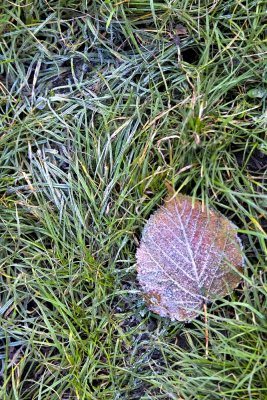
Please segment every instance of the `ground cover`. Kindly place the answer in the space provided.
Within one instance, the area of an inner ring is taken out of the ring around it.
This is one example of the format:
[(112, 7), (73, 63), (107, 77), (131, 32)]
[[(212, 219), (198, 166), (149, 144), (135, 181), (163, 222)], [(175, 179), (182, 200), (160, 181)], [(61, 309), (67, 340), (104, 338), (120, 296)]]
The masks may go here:
[[(266, 228), (266, 176), (267, 160), (266, 127), (267, 123), (266, 104), (267, 84), (266, 41), (267, 1), (208, 1), (166, 0), (157, 2), (140, 0), (118, 1), (4, 1), (0, 4), (0, 251), (1, 255), (0, 274), (0, 398), (5, 400), (95, 399), (265, 399), (267, 395), (266, 368)], [(243, 245), (246, 264), (242, 283), (232, 295), (210, 306), (208, 310), (209, 349), (206, 357), (205, 324), (202, 316), (189, 324), (173, 322), (148, 312), (136, 279), (135, 255), (144, 224), (153, 211), (161, 204), (169, 186), (220, 211), (237, 225)]]

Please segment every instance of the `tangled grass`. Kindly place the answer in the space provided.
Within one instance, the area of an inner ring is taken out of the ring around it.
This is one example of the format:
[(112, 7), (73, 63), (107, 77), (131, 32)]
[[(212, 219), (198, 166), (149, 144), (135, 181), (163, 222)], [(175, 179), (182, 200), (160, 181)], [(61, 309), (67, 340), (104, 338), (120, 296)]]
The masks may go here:
[[(267, 153), (266, 134), (267, 61), (266, 50), (267, 5), (265, 0), (240, 0), (86, 1), (3, 0), (0, 6), (0, 228), (1, 235), (0, 294), (0, 398), (4, 400), (109, 399), (142, 400), (155, 399), (265, 399), (267, 395), (266, 368), (266, 256), (266, 209), (267, 205), (266, 186)], [(219, 210), (237, 224), (243, 244), (246, 262), (242, 283), (232, 296), (210, 306), (208, 315), (209, 353), (206, 358), (205, 324), (201, 317), (190, 324), (173, 323), (148, 312), (136, 281), (135, 253), (145, 221), (161, 202), (167, 190), (166, 183), (179, 192), (188, 194)]]

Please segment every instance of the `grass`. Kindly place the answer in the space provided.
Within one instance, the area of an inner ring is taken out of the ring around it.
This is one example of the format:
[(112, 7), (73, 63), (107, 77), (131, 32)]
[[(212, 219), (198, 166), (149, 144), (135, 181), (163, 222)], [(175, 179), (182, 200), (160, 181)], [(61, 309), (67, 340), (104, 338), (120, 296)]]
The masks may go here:
[[(94, 400), (183, 399), (267, 399), (266, 369), (266, 256), (266, 166), (267, 84), (266, 1), (143, 0), (115, 1), (4, 1), (0, 4), (0, 229), (1, 233), (0, 296), (0, 398), (4, 400), (90, 399)], [(145, 221), (161, 203), (167, 192), (166, 183), (172, 185), (176, 191), (188, 194), (219, 210), (237, 224), (243, 244), (246, 263), (242, 284), (232, 295), (211, 305), (208, 310), (209, 354), (205, 357), (205, 322), (201, 317), (189, 324), (173, 322), (148, 312), (136, 279), (135, 254)]]

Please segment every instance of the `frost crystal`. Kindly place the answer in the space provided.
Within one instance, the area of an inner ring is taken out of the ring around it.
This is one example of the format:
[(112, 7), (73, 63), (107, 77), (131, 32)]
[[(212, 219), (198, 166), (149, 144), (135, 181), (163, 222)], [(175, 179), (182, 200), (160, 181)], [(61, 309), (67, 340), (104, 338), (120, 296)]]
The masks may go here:
[(241, 281), (237, 271), (242, 269), (243, 261), (241, 243), (236, 233), (236, 226), (225, 217), (213, 210), (203, 212), (201, 202), (196, 201), (193, 209), (191, 197), (179, 195), (170, 200), (166, 200), (165, 204), (149, 219), (144, 229), (140, 246), (137, 252), (137, 263), (138, 279), (144, 291), (149, 308), (163, 317), (167, 316), (180, 321), (188, 321), (197, 316), (202, 309), (204, 303), (218, 297), (227, 295)]

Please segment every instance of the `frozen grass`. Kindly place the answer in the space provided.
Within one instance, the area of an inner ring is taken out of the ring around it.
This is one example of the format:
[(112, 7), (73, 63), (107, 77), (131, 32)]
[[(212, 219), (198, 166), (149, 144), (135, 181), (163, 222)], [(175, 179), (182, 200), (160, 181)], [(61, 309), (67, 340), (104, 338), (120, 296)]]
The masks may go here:
[[(1, 235), (0, 362), (0, 398), (4, 400), (109, 399), (137, 400), (142, 399), (267, 399), (266, 369), (266, 274), (266, 166), (267, 86), (266, 39), (267, 1), (202, 0), (128, 1), (4, 1), (0, 4), (0, 227)], [(190, 195), (221, 211), (238, 225), (246, 259), (243, 282), (232, 296), (210, 306), (208, 315), (209, 355), (205, 358), (205, 326), (202, 317), (190, 324), (173, 323), (148, 312), (136, 281), (135, 253), (145, 221), (161, 202), (167, 192), (166, 181), (179, 191)]]

